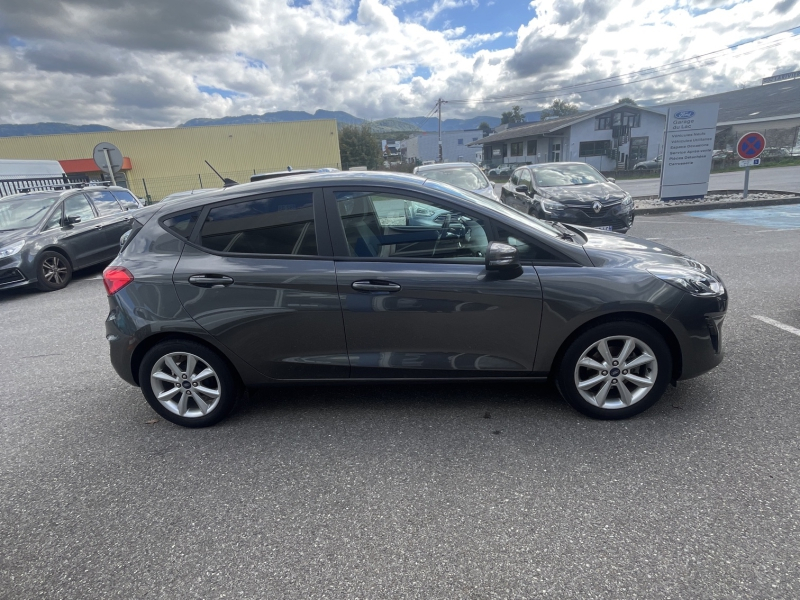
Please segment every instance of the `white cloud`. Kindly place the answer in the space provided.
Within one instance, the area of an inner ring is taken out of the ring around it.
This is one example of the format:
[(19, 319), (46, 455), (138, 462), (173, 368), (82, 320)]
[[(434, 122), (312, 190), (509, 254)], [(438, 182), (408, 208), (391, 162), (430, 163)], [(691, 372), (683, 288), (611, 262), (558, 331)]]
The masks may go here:
[[(508, 11), (508, 22), (524, 18), (508, 48), (487, 50), (486, 44), (508, 39), (505, 32), (475, 33), (465, 15), (474, 13), (477, 0), (433, 0), (425, 10), (422, 0), (319, 0), (291, 3), (274, 0), (148, 0), (113, 5), (99, 0), (65, 0), (54, 7), (50, 0), (29, 0), (0, 7), (0, 122), (65, 121), (75, 123), (93, 122), (118, 127), (172, 126), (189, 119), (284, 110), (343, 110), (365, 118), (426, 115), (437, 98), (472, 99), (568, 86), (677, 61), (780, 30), (800, 20), (800, 0), (532, 0), (530, 11), (499, 2), (491, 9)], [(636, 85), (560, 96), (585, 106), (603, 104), (621, 97), (674, 99), (724, 91), (800, 65), (800, 37), (786, 38), (780, 45), (756, 44), (733, 51), (723, 60), (666, 78), (644, 81)], [(497, 114), (518, 103), (525, 110), (535, 110), (550, 103), (550, 99), (447, 105), (447, 117)], [(430, 28), (431, 19), (445, 11), (452, 26), (444, 30)], [(236, 92), (230, 95), (200, 92), (200, 87)]]

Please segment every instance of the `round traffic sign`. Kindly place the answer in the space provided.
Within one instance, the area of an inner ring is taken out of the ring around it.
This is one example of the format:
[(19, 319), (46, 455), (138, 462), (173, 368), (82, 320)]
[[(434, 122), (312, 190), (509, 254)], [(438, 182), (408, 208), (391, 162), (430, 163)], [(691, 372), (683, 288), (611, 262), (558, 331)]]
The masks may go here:
[(101, 171), (109, 174), (109, 160), (110, 166), (114, 173), (119, 172), (122, 167), (123, 161), (123, 157), (121, 151), (113, 144), (106, 142), (101, 142), (94, 147), (93, 156), (94, 161)]
[(752, 159), (758, 157), (764, 150), (766, 145), (766, 141), (763, 135), (757, 132), (750, 132), (743, 135), (739, 140), (737, 146), (737, 151), (740, 157), (744, 159)]

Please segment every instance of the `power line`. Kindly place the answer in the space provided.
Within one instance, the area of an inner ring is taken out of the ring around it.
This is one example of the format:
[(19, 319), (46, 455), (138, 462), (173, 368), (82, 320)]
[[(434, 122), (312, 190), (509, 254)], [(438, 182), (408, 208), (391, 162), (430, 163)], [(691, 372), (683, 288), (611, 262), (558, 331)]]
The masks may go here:
[[(493, 96), (481, 98), (451, 100), (448, 102), (461, 104), (474, 103), (496, 103), (527, 99), (547, 99), (559, 96), (570, 89), (574, 93), (588, 92), (633, 84), (693, 70), (705, 66), (715, 63), (723, 57), (706, 58), (718, 54), (730, 51), (736, 53), (741, 47), (799, 29), (800, 24), (791, 28), (778, 32), (770, 34), (732, 46), (658, 66), (596, 80), (549, 90), (541, 90), (537, 92), (522, 92), (514, 94)], [(627, 77), (649, 74), (654, 72), (658, 73), (652, 76), (606, 86), (584, 89), (576, 89), (621, 79)], [(782, 44), (784, 40), (779, 40), (739, 54), (746, 55), (760, 50), (764, 50)], [(707, 59), (701, 63), (696, 65), (688, 65), (682, 64), (705, 58)], [(661, 73), (657, 72), (666, 69), (675, 69), (682, 66), (686, 68)], [(795, 34), (792, 39), (799, 37)]]

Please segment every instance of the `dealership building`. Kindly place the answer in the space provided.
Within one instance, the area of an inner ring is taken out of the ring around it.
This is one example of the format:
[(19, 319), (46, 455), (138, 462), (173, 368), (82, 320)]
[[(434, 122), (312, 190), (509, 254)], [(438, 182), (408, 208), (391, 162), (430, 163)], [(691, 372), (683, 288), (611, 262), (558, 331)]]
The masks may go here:
[(92, 158), (94, 147), (101, 142), (109, 142), (117, 146), (123, 154), (124, 162), (116, 180), (141, 197), (156, 201), (175, 191), (221, 187), (221, 181), (206, 164), (206, 160), (224, 176), (244, 183), (255, 173), (285, 170), (289, 165), (294, 169), (341, 167), (337, 124), (334, 119), (308, 121), (103, 132), (0, 138), (0, 159), (58, 160), (71, 179), (89, 181), (102, 179), (102, 174)]

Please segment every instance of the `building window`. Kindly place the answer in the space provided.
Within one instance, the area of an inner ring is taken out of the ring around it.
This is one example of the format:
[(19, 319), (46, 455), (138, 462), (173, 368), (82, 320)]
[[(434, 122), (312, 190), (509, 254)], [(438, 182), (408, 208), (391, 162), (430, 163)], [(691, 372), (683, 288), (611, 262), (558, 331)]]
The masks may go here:
[(622, 121), (622, 125), (633, 128), (640, 127), (640, 114), (623, 113)]
[(472, 140), (473, 142), (479, 140), (477, 139), (479, 138), (476, 137), (472, 138)]
[(527, 143), (527, 156), (531, 157), (532, 156), (536, 156), (537, 154), (537, 140), (529, 140)]
[(599, 117), (596, 121), (596, 130), (606, 130), (611, 129), (612, 125), (612, 118), (609, 116), (605, 116), (603, 117)]
[(459, 138), (457, 141), (457, 145), (461, 146), (462, 144), (463, 146), (463, 138)]
[(601, 140), (597, 141), (580, 142), (579, 153), (579, 157), (604, 156), (611, 147), (611, 140)]
[(510, 144), (510, 156), (514, 157), (523, 156), (523, 142), (515, 142)]

